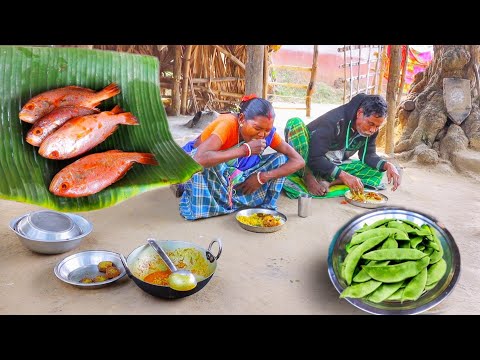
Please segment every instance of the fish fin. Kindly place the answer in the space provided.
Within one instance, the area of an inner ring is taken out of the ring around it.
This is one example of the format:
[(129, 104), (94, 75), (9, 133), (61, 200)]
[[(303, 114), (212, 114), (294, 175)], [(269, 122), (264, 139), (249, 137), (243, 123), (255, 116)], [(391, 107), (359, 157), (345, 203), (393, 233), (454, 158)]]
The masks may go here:
[(113, 114), (117, 114), (125, 112), (119, 105), (117, 105), (111, 110), (110, 110)]
[[(99, 101), (101, 101), (112, 97), (120, 93), (121, 91), (119, 87), (116, 83), (111, 83), (103, 89), (97, 93), (97, 97)], [(97, 104), (98, 105), (93, 105), (95, 106), (99, 105)]]
[(121, 114), (125, 117), (124, 118), (121, 124), (132, 125), (139, 125), (139, 123), (137, 119), (132, 113), (128, 112), (124, 113)]
[(133, 153), (135, 158), (134, 160), (139, 163), (149, 165), (158, 165), (158, 162), (155, 157), (154, 154), (150, 153)]
[(88, 88), (77, 86), (72, 85), (70, 86), (66, 86), (65, 89), (80, 89), (85, 91), (92, 92), (92, 93), (96, 91), (95, 90)]

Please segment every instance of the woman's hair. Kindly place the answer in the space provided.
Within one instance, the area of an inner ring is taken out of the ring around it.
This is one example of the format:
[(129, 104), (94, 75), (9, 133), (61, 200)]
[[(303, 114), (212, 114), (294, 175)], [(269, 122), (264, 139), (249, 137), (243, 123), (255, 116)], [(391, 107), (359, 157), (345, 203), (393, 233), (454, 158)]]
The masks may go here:
[(266, 99), (254, 97), (255, 98), (246, 99), (240, 103), (240, 113), (244, 114), (246, 120), (252, 119), (257, 116), (263, 116), (274, 119), (275, 117), (275, 113), (272, 104), (268, 101)]
[(359, 107), (363, 109), (364, 116), (368, 117), (372, 115), (376, 117), (385, 117), (387, 113), (387, 104), (385, 100), (382, 96), (378, 95), (367, 95)]

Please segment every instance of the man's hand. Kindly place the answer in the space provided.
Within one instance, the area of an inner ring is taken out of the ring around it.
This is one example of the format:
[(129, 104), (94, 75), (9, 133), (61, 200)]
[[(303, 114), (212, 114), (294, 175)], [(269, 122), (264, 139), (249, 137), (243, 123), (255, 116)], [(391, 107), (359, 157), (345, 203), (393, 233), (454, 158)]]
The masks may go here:
[(343, 184), (344, 184), (350, 188), (351, 192), (355, 194), (358, 193), (363, 193), (364, 189), (364, 186), (360, 178), (354, 176), (342, 170), (339, 176), (340, 180), (342, 180)]
[(395, 191), (400, 185), (400, 177), (399, 173), (397, 169), (392, 163), (388, 162), (386, 162), (384, 166), (384, 170), (386, 170), (387, 174), (388, 184), (391, 184), (393, 180), (392, 192), (393, 191)]

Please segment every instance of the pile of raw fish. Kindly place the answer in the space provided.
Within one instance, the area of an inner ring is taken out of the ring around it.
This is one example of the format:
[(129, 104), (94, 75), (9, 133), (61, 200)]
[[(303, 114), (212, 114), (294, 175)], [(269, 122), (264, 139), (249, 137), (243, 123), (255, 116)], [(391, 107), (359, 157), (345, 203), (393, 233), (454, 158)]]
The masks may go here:
[[(69, 86), (50, 90), (39, 94), (30, 99), (21, 109), (19, 117), (22, 121), (33, 124), (26, 136), (26, 141), (30, 144), (39, 148), (38, 152), (43, 157), (54, 160), (63, 160), (81, 156), (99, 144), (116, 131), (119, 125), (139, 125), (137, 118), (130, 112), (126, 112), (118, 105), (109, 111), (100, 111), (97, 107), (103, 101), (118, 95), (121, 91), (117, 84), (113, 83), (98, 91), (87, 88), (75, 86)], [(158, 165), (154, 155), (150, 153), (126, 152), (116, 149), (99, 153), (95, 153), (84, 156), (66, 166), (53, 177), (48, 190), (58, 196), (75, 198), (92, 195), (104, 189), (122, 178), (135, 163)]]

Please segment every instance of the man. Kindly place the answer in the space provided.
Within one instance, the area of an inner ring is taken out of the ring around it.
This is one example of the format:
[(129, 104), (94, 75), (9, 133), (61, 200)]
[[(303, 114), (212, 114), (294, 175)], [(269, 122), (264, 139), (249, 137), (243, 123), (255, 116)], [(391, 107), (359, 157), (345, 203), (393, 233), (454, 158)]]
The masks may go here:
[[(363, 192), (365, 186), (376, 189), (384, 188), (381, 183), (385, 171), (389, 184), (393, 182), (392, 191), (396, 190), (400, 184), (400, 176), (395, 166), (380, 157), (376, 154), (376, 140), (379, 129), (384, 123), (387, 112), (387, 105), (384, 99), (378, 95), (367, 95), (362, 93), (353, 97), (350, 102), (335, 108), (314, 120), (306, 126), (300, 118), (293, 118), (288, 120), (285, 130), (285, 140), (300, 153), (306, 162), (305, 168), (288, 177), (284, 185), (284, 189), (290, 197), (297, 197), (302, 190), (300, 185), (304, 185), (310, 194), (317, 196), (326, 196), (332, 186), (344, 184), (353, 192)], [(359, 160), (349, 160), (357, 152)]]

